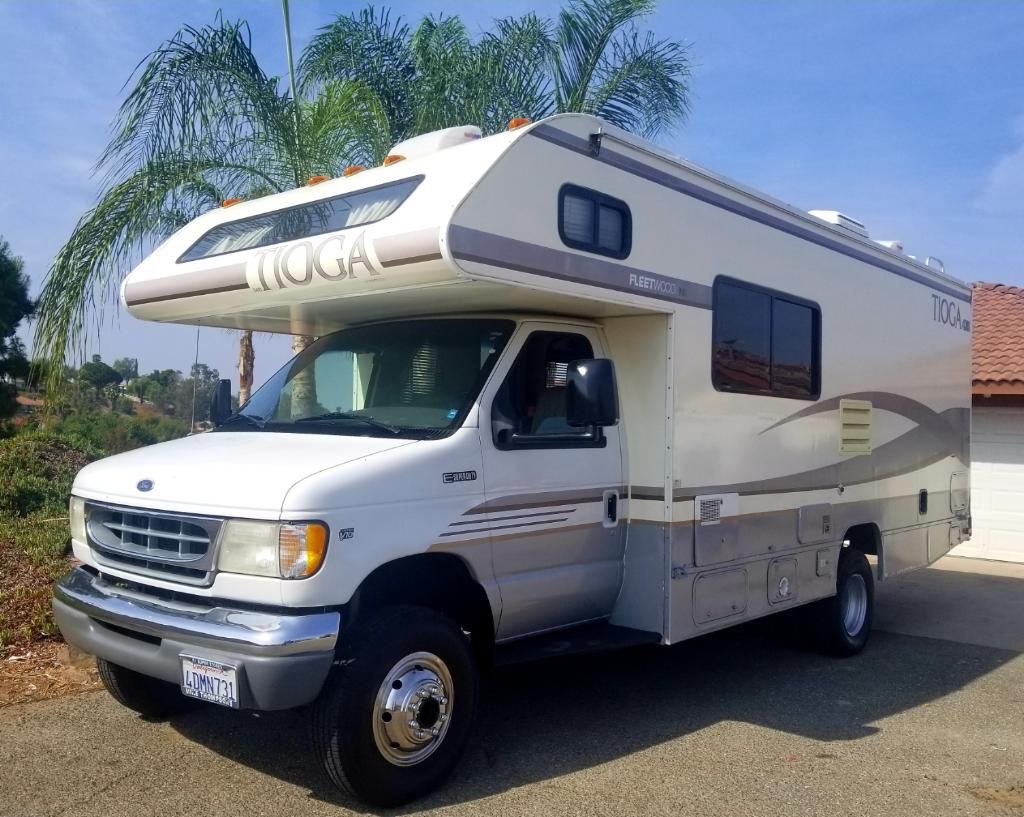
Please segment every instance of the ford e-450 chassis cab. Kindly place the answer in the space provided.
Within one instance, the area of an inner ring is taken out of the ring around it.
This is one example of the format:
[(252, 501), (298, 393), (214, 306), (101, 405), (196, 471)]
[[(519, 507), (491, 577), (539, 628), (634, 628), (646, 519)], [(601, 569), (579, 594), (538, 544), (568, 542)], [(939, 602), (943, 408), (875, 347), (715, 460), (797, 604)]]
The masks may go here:
[(483, 138), (475, 127), (449, 129), (402, 143), (386, 165), (206, 213), (169, 237), (126, 278), (121, 297), (129, 312), (143, 319), (316, 336), (314, 341), (231, 414), (223, 387), (214, 406), (215, 430), (98, 461), (79, 472), (70, 505), (73, 551), (82, 564), (55, 588), (54, 613), (68, 641), (98, 656), (101, 676), (115, 699), (150, 716), (169, 712), (195, 699), (252, 711), (311, 706), (315, 751), (334, 783), (373, 803), (398, 805), (438, 785), (464, 748), (475, 711), (482, 667), (580, 645), (670, 644), (798, 606), (818, 643), (839, 656), (861, 651), (871, 629), (874, 582), (932, 562), (969, 536), (970, 291), (932, 259), (921, 263), (838, 212), (805, 213), (701, 169), (587, 115), (562, 115)]

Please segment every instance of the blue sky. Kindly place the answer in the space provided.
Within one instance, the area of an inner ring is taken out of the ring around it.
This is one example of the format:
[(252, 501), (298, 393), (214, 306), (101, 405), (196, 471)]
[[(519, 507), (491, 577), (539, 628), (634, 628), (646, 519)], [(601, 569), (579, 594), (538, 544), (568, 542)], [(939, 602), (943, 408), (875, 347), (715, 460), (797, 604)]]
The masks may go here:
[[(679, 131), (658, 140), (675, 152), (803, 208), (839, 209), (865, 222), (874, 238), (901, 238), (911, 254), (941, 256), (948, 271), (963, 279), (1024, 283), (1024, 4), (1008, 0), (864, 0), (857, 2), (730, 0), (663, 0), (648, 24), (659, 34), (690, 42), (694, 64), (692, 117)], [(0, 0), (0, 233), (24, 259), (35, 291), (79, 215), (94, 201), (98, 186), (90, 171), (106, 140), (125, 82), (138, 61), (185, 22), (199, 25), (212, 20), (217, 10), (250, 20), (257, 54), (269, 73), (284, 74), (283, 38), (278, 0), (163, 0)], [(188, 368), (194, 355), (195, 329), (138, 322), (111, 304), (89, 346), (109, 360), (126, 355), (138, 357), (141, 369)], [(475, 31), (484, 29), (495, 14), (556, 13), (558, 3), (505, 0), (501, 3), (408, 1), (391, 3), (393, 11), (414, 19), (429, 13), (461, 14)], [(318, 27), (356, 4), (292, 0), (293, 37), (299, 50)], [(236, 334), (203, 329), (200, 357), (236, 380)], [(263, 336), (257, 340), (257, 383), (265, 379), (289, 357), (285, 340)]]

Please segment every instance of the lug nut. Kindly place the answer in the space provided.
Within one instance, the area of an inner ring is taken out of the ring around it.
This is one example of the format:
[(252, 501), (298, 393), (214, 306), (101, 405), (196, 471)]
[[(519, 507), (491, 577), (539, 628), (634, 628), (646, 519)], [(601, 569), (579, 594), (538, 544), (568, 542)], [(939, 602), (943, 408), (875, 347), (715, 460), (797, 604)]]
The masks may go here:
[(448, 720), (448, 715), (443, 713), (440, 716), (440, 721), (444, 722)]
[(431, 730), (431, 735), (435, 737), (439, 735), (439, 728), (435, 727)]
[(448, 701), (447, 697), (441, 697), (439, 703), (442, 705), (447, 705)]

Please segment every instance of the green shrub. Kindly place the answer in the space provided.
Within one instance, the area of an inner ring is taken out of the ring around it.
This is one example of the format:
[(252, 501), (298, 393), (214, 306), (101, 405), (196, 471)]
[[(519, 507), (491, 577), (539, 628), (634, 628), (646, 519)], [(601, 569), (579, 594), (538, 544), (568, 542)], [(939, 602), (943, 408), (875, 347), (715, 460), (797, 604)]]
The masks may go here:
[(22, 517), (36, 513), (66, 515), (66, 503), (75, 474), (85, 465), (103, 454), (86, 441), (41, 432), (30, 432), (0, 441), (0, 515)]

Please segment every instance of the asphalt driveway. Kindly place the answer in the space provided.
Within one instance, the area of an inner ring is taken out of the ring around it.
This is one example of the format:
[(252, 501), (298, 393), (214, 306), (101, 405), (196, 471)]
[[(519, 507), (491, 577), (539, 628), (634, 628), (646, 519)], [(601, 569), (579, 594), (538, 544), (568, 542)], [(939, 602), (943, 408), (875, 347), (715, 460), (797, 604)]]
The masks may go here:
[[(934, 567), (880, 586), (875, 634), (867, 652), (853, 660), (833, 660), (802, 650), (776, 626), (751, 626), (677, 646), (528, 665), (503, 673), (492, 688), (480, 728), (454, 778), (442, 792), (403, 810), (407, 813), (523, 815), (900, 815), (1024, 815), (1024, 567), (947, 558)], [(208, 708), (167, 723), (148, 723), (114, 704), (103, 692), (0, 709), (0, 815), (204, 815), (342, 815), (362, 808), (335, 793), (320, 776), (307, 747), (305, 715), (296, 712), (257, 717)]]

